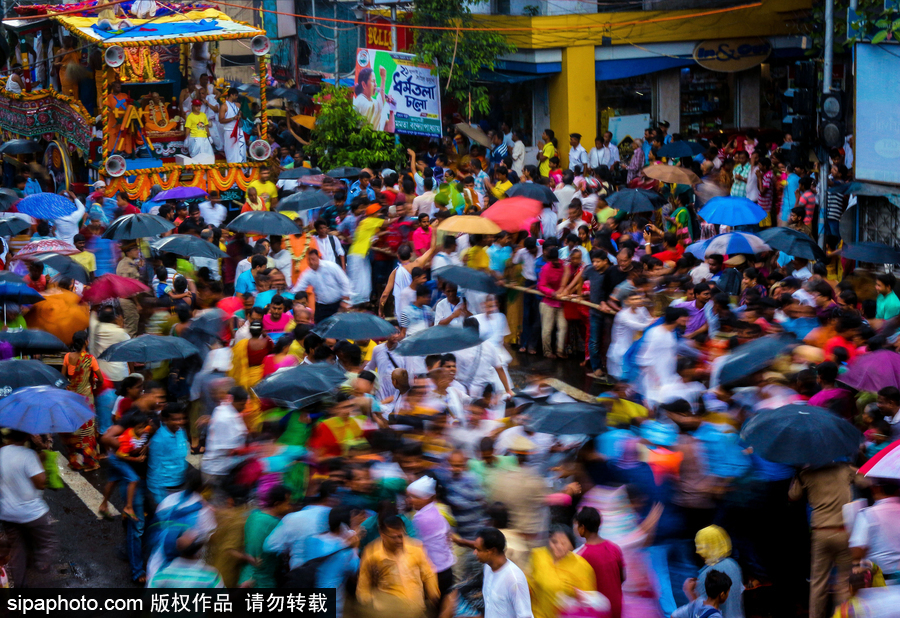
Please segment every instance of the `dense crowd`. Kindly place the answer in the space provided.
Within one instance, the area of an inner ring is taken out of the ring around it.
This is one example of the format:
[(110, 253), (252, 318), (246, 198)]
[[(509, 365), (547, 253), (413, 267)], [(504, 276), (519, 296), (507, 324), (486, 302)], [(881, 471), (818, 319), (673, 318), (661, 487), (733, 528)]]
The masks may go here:
[[(55, 298), (87, 321), (60, 335), (71, 348), (59, 361), (70, 390), (86, 397), (96, 415), (76, 432), (58, 436), (73, 471), (105, 470), (108, 480), (100, 514), (112, 518), (112, 492), (119, 491), (130, 577), (147, 587), (334, 587), (340, 615), (551, 618), (571, 616), (734, 618), (746, 616), (857, 616), (875, 590), (900, 578), (900, 545), (890, 520), (900, 512), (896, 481), (856, 473), (900, 436), (896, 333), (900, 311), (893, 275), (881, 265), (847, 259), (838, 224), (848, 204), (850, 148), (832, 153), (831, 167), (790, 164), (790, 135), (773, 145), (749, 134), (709, 140), (696, 156), (666, 156), (666, 148), (689, 144), (662, 124), (640, 139), (614, 145), (608, 132), (588, 151), (571, 135), (567, 169), (560, 169), (559, 143), (548, 128), (532, 163), (518, 134), (505, 125), (487, 133), (489, 149), (458, 135), (409, 154), (409, 165), (396, 171), (383, 166), (323, 175), (289, 138), (247, 190), (240, 214), (278, 211), (296, 221), (296, 233), (275, 236), (227, 229), (235, 214), (214, 191), (198, 202), (156, 200), (160, 187), (139, 208), (99, 180), (62, 218), (30, 219), (27, 233), (3, 239), (5, 267), (48, 300), (7, 310), (7, 329), (52, 327), (33, 318), (37, 308)], [(8, 430), (0, 454), (0, 517), (6, 531), (7, 579), (27, 587), (26, 546), (39, 568), (49, 565), (59, 544), (41, 491), (53, 475), (45, 465), (54, 437)], [(206, 319), (216, 324), (199, 357), (147, 363), (103, 360), (108, 348), (142, 335), (192, 339)], [(754, 437), (754, 421), (778, 436), (797, 406), (834, 431), (851, 431), (849, 450), (830, 443), (833, 434), (800, 434), (784, 453), (765, 449)], [(389, 318), (392, 334), (351, 340), (331, 338), (324, 327), (363, 313)], [(698, 214), (707, 203), (722, 198), (745, 198), (763, 213), (754, 223), (713, 223)], [(118, 241), (103, 232), (143, 211), (170, 222), (162, 236)], [(305, 401), (266, 397), (263, 389), (280, 380), (296, 389), (335, 369), (340, 381)], [(59, 241), (87, 274), (83, 283), (30, 253), (33, 243)], [(606, 430), (540, 430), (540, 407), (594, 421), (601, 415)], [(141, 292), (98, 301), (91, 290), (112, 275), (142, 283)], [(168, 251), (160, 241), (174, 234), (212, 245), (227, 257)], [(807, 257), (777, 250), (756, 236), (773, 227), (791, 231)], [(445, 329), (462, 342), (450, 352), (408, 353)], [(489, 232), (505, 203), (535, 210)], [(38, 195), (47, 187), (28, 175), (15, 179), (22, 197)], [(574, 400), (550, 374), (594, 393)], [(659, 171), (696, 176), (691, 184), (656, 180)], [(292, 207), (312, 194), (328, 197), (316, 208)], [(817, 208), (817, 191), (828, 192), (825, 210)], [(650, 207), (634, 207), (632, 193), (650, 201)], [(309, 175), (280, 175), (293, 168), (309, 167)]]

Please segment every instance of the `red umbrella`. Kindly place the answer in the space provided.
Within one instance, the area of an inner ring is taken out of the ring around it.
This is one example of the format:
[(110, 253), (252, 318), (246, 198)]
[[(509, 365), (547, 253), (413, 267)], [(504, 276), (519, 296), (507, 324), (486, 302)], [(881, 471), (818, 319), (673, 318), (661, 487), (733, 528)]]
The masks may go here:
[(83, 301), (90, 303), (97, 303), (114, 298), (128, 298), (136, 294), (151, 291), (148, 287), (142, 283), (133, 279), (113, 274), (105, 274), (95, 280), (85, 291), (83, 295)]
[(228, 317), (232, 317), (236, 312), (243, 309), (243, 298), (235, 296), (231, 296), (222, 299), (217, 303), (217, 307), (225, 312)]
[(494, 222), (502, 229), (508, 232), (517, 232), (521, 230), (523, 221), (539, 216), (542, 210), (542, 205), (540, 201), (524, 197), (510, 197), (498, 201), (483, 212), (482, 216)]

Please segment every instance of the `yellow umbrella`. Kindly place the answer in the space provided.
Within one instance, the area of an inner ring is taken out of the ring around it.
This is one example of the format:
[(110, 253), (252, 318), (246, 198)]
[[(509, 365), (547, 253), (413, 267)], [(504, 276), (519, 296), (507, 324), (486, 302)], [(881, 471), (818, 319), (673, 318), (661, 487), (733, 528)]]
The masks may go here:
[(310, 130), (313, 130), (316, 122), (315, 116), (301, 115), (296, 115), (291, 118), (295, 123)]
[(497, 224), (490, 220), (482, 217), (476, 216), (461, 215), (450, 217), (438, 227), (438, 231), (457, 233), (482, 234), (499, 234), (502, 230)]
[(643, 168), (642, 172), (646, 177), (668, 183), (688, 185), (692, 186), (700, 182), (700, 178), (688, 169), (679, 166), (663, 165), (658, 164), (648, 166)]

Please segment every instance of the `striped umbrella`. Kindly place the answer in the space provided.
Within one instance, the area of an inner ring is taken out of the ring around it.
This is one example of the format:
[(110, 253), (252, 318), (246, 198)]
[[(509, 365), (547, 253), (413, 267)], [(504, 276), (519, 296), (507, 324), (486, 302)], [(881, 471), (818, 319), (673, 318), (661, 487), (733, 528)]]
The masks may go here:
[(756, 254), (771, 250), (771, 247), (764, 242), (757, 236), (753, 234), (737, 232), (722, 234), (698, 243), (694, 243), (687, 247), (686, 252), (690, 253), (701, 260), (711, 255)]
[(859, 469), (858, 473), (869, 477), (887, 479), (900, 479), (900, 440), (894, 442), (880, 451)]

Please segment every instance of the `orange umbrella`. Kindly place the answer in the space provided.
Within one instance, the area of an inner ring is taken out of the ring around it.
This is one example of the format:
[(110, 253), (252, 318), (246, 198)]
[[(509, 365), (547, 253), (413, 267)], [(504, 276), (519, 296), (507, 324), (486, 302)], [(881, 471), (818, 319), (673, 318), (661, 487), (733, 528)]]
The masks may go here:
[(486, 209), (481, 216), (493, 221), (503, 230), (510, 232), (517, 232), (521, 230), (523, 222), (540, 215), (543, 207), (540, 201), (524, 197), (510, 197), (498, 201)]
[(51, 333), (68, 345), (72, 343), (72, 337), (76, 332), (87, 329), (89, 325), (89, 308), (82, 303), (78, 295), (70, 291), (60, 290), (45, 294), (45, 300), (37, 303), (24, 315), (28, 327), (42, 330)]

